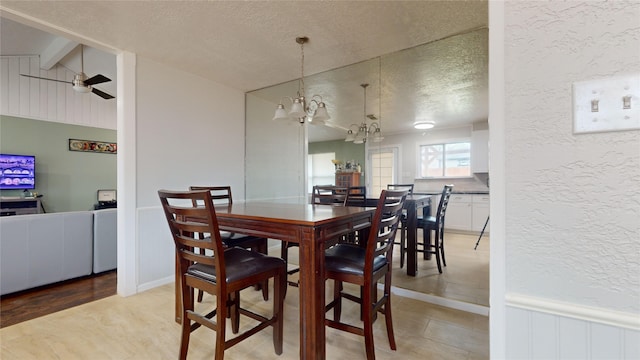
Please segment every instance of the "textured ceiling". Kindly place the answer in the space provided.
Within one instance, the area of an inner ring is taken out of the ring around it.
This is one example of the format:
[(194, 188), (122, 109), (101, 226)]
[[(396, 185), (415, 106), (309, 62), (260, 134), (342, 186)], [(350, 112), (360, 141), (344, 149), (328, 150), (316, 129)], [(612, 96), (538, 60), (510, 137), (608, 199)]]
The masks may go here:
[[(305, 46), (304, 75), (316, 74), (358, 63), (426, 43), (444, 43), (452, 35), (488, 26), (487, 1), (196, 1), (1, 1), (0, 15), (107, 52), (125, 50), (245, 91), (254, 90), (300, 78), (300, 46), (294, 42), (297, 36), (307, 36), (311, 39)], [(414, 66), (412, 72), (394, 73), (390, 70), (383, 74), (381, 91), (371, 88), (370, 94), (402, 94), (402, 99), (384, 99), (381, 105), (392, 107), (399, 103), (414, 107), (413, 117), (400, 120), (412, 123), (416, 116), (434, 116), (444, 119), (459, 117), (486, 119), (486, 110), (472, 108), (479, 97), (473, 91), (485, 87), (479, 98), (486, 97), (486, 74), (478, 77), (477, 66), (486, 68), (486, 58), (477, 60), (461, 53), (472, 55), (467, 50), (453, 49), (424, 50), (429, 58), (440, 54), (441, 65), (407, 64), (397, 66)], [(362, 89), (356, 85), (354, 98), (345, 98), (348, 104), (362, 103)], [(341, 96), (335, 95), (332, 116), (338, 111)], [(18, 34), (7, 40), (3, 33), (3, 55), (6, 41), (20, 41)], [(338, 92), (335, 83), (322, 91)], [(419, 90), (408, 95), (403, 90)], [(91, 66), (85, 58), (85, 67)], [(366, 81), (354, 79), (357, 84)]]

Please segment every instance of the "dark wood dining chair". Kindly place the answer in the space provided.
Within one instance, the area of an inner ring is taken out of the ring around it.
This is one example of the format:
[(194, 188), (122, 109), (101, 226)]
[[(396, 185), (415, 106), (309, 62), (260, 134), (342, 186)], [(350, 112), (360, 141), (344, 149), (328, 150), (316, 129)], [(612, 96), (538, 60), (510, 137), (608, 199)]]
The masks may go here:
[(311, 204), (322, 204), (343, 205), (347, 194), (348, 188), (346, 187), (340, 187), (332, 185), (315, 185), (312, 189), (312, 197)]
[(408, 190), (408, 195), (412, 195), (414, 190), (414, 184), (388, 184), (387, 186), (387, 190)]
[(344, 203), (345, 206), (366, 206), (366, 186), (353, 186), (347, 188)]
[[(228, 247), (240, 247), (265, 254), (268, 254), (268, 239), (260, 237), (241, 234), (232, 233), (225, 231), (221, 231), (221, 237), (224, 244)], [(232, 191), (230, 186), (190, 186), (190, 191), (209, 191), (213, 200), (215, 205), (232, 205), (233, 203)], [(259, 284), (257, 288), (262, 290), (263, 298), (266, 302), (269, 296), (268, 281), (263, 284)], [(201, 303), (203, 296), (203, 291), (199, 291), (197, 300)]]
[[(212, 197), (208, 191), (175, 191), (159, 190), (158, 194), (175, 244), (179, 271), (182, 302), (182, 330), (180, 350), (180, 359), (186, 359), (191, 332), (203, 325), (216, 332), (215, 360), (223, 360), (224, 351), (269, 326), (273, 327), (273, 341), (275, 353), (279, 355), (283, 350), (283, 314), (284, 292), (286, 288), (286, 266), (283, 260), (238, 247), (226, 247), (221, 238)], [(273, 312), (271, 318), (241, 307), (240, 300), (240, 291), (256, 284), (264, 282), (274, 277)], [(215, 308), (208, 313), (195, 311), (193, 295), (195, 289), (206, 291), (216, 297)], [(238, 335), (227, 340), (225, 323), (229, 314), (232, 332), (237, 335), (239, 331), (240, 314), (256, 320), (258, 324)], [(201, 240), (197, 233), (209, 234)], [(207, 249), (204, 254), (194, 249)]]
[[(314, 185), (312, 191), (311, 204), (320, 205), (328, 205), (343, 206), (347, 195), (348, 187), (340, 187), (332, 185)], [(300, 271), (299, 267), (295, 266), (289, 270), (288, 253), (289, 248), (294, 247), (298, 247), (299, 245), (291, 242), (283, 241), (281, 248), (281, 257), (287, 262), (288, 266), (287, 274), (292, 275)], [(295, 287), (299, 286), (298, 281), (287, 280), (288, 284)], [(332, 245), (336, 242), (328, 242), (328, 246)]]
[[(444, 248), (444, 230), (445, 216), (449, 201), (454, 185), (445, 185), (443, 189), (435, 216), (429, 216), (425, 217), (419, 215), (417, 222), (417, 227), (423, 230), (423, 238), (422, 242), (418, 242), (416, 251), (424, 254), (426, 259), (426, 254), (432, 254), (436, 256), (437, 267), (440, 274), (442, 271), (442, 265), (446, 266), (446, 262)], [(405, 233), (406, 227), (402, 227), (400, 248), (401, 258), (401, 268), (403, 265), (403, 261), (406, 250), (406, 238)], [(432, 244), (431, 242), (430, 231), (434, 231), (434, 239)]]
[[(330, 327), (359, 335), (364, 336), (367, 359), (375, 359), (373, 332), (373, 323), (376, 319), (377, 312), (384, 314), (389, 343), (392, 350), (396, 350), (396, 345), (393, 331), (391, 297), (391, 275), (394, 237), (398, 228), (407, 191), (383, 190), (379, 199), (365, 246), (339, 243), (325, 251), (325, 278), (334, 280), (334, 298), (326, 307), (326, 311), (333, 309), (334, 315), (333, 320), (326, 318), (324, 323)], [(360, 313), (363, 323), (362, 328), (341, 321), (342, 298), (360, 303)], [(343, 289), (343, 282), (355, 284), (360, 287), (360, 296), (348, 293)], [(378, 297), (377, 281), (384, 277), (384, 281), (382, 297)]]
[[(414, 188), (414, 184), (387, 184), (387, 190), (408, 190), (408, 195), (412, 195)], [(400, 227), (400, 233), (403, 235), (407, 228), (407, 211), (403, 210)], [(402, 250), (400, 253), (400, 267), (402, 268), (404, 265), (405, 255)], [(402, 248), (402, 242), (395, 242), (394, 245), (398, 245)]]

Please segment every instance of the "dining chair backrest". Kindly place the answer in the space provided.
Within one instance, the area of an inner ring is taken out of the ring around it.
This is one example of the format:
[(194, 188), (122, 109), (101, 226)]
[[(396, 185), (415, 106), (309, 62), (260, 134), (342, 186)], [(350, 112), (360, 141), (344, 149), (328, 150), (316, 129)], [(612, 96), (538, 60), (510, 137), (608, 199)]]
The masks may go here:
[(388, 184), (387, 186), (387, 190), (408, 190), (408, 195), (412, 195), (413, 193), (414, 188), (414, 184)]
[(444, 227), (445, 215), (448, 205), (449, 201), (452, 191), (454, 185), (450, 184), (444, 186), (443, 189), (435, 216), (436, 220), (436, 232), (437, 236), (442, 237), (444, 231)]
[(373, 273), (374, 259), (378, 256), (385, 256), (388, 262), (392, 263), (393, 246), (395, 235), (401, 220), (402, 212), (405, 200), (408, 194), (408, 190), (382, 190), (381, 194), (378, 200), (376, 209), (367, 241), (367, 245), (365, 259), (365, 274)]
[[(173, 238), (181, 269), (185, 272), (188, 266), (194, 263), (198, 263), (215, 267), (219, 279), (226, 279), (224, 256), (224, 245), (221, 238), (212, 197), (209, 191), (177, 191), (159, 190), (158, 194)], [(195, 249), (204, 249), (209, 250), (208, 255)], [(197, 234), (208, 234), (204, 237), (198, 236)]]
[(366, 206), (366, 186), (351, 186), (353, 187), (348, 187), (344, 203), (345, 206)]
[(214, 204), (224, 204), (226, 203), (230, 205), (233, 203), (232, 197), (231, 186), (190, 186), (189, 189), (191, 191), (209, 191), (213, 200)]
[(311, 204), (344, 204), (348, 189), (347, 187), (339, 187), (332, 185), (315, 185), (313, 188), (312, 199)]

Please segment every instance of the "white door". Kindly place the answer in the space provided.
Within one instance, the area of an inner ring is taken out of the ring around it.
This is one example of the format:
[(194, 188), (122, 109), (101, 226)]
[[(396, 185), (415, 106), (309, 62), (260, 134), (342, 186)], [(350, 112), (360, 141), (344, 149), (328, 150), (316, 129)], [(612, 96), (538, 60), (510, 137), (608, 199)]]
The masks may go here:
[(377, 198), (382, 190), (387, 188), (387, 184), (394, 184), (399, 178), (399, 163), (398, 154), (399, 152), (397, 147), (387, 147), (381, 148), (369, 149), (367, 159), (368, 163), (366, 168), (370, 169), (366, 176), (368, 197)]

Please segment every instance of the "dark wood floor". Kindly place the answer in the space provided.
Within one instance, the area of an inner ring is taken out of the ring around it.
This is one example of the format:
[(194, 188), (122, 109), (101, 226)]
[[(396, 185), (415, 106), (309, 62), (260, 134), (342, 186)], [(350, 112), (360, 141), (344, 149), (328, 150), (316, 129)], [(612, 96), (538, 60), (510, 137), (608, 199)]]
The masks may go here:
[(49, 314), (116, 294), (117, 274), (114, 270), (99, 274), (71, 280), (3, 296), (0, 299), (0, 328), (12, 325)]

